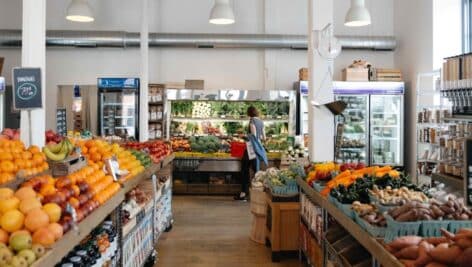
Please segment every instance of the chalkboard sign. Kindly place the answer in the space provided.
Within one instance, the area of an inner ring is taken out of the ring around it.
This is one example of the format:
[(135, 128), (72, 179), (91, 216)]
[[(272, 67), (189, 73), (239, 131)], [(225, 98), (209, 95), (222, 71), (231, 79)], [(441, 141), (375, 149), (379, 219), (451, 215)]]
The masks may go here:
[(42, 97), (41, 74), (41, 68), (13, 68), (13, 104), (15, 109), (31, 109), (42, 108)]

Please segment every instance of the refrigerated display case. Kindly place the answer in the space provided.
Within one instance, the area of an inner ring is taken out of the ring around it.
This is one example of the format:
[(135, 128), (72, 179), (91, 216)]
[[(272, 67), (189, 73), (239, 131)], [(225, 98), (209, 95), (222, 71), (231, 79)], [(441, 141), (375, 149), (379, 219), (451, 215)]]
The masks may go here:
[(404, 82), (333, 82), (333, 88), (336, 100), (343, 100), (347, 102), (348, 106), (341, 117), (337, 116), (337, 123), (340, 118), (344, 117), (344, 127), (343, 140), (341, 148), (342, 152), (337, 155), (337, 160), (356, 160), (367, 163), (370, 165), (389, 165), (402, 167), (404, 163)]
[(139, 78), (98, 78), (98, 123), (99, 135), (104, 136), (119, 136), (124, 138), (139, 139)]

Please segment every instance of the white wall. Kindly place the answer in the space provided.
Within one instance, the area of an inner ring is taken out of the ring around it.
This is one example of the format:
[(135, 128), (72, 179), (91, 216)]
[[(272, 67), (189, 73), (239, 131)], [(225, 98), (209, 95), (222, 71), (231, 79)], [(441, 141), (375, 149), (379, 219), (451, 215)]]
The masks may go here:
[(428, 72), (433, 71), (433, 1), (429, 0), (395, 0), (394, 7), (394, 25), (395, 33), (398, 43), (398, 47), (395, 53), (395, 65), (402, 69), (404, 79), (407, 83), (405, 98), (405, 108), (406, 112), (405, 121), (405, 156), (409, 174), (415, 175), (416, 141), (416, 75), (421, 72)]
[[(150, 82), (182, 81), (186, 79), (205, 79), (205, 88), (278, 89), (291, 89), (293, 81), (298, 80), (298, 69), (307, 66), (307, 58), (306, 51), (281, 50), (231, 49), (186, 49), (167, 48), (150, 50)], [(151, 11), (150, 32), (211, 33), (252, 33), (307, 34), (307, 0), (232, 0), (237, 22), (229, 26), (216, 26), (208, 23), (208, 15), (214, 0), (150, 0)], [(139, 49), (78, 49), (50, 48), (47, 52), (47, 116), (52, 118), (55, 113), (57, 85), (74, 84), (95, 84), (97, 76), (138, 76), (139, 68)], [(63, 19), (69, 0), (48, 0), (47, 28), (58, 30), (115, 30), (139, 32), (140, 26), (139, 1), (119, 0), (89, 0), (94, 9), (96, 16), (95, 22), (88, 24), (74, 23)], [(335, 33), (346, 35), (394, 35), (393, 10), (394, 0), (366, 0), (367, 6), (371, 11), (373, 25), (359, 29), (346, 28), (342, 23), (350, 1), (344, 0), (334, 0), (334, 17)], [(342, 55), (336, 60), (334, 69), (335, 79), (339, 79), (341, 69), (350, 64), (353, 59), (365, 59), (377, 66), (394, 67), (394, 52), (343, 51)], [(0, 28), (21, 29), (21, 1), (0, 0)], [(7, 57), (3, 74), (9, 82), (11, 67), (20, 65), (20, 49), (0, 49), (0, 56)], [(55, 128), (55, 121), (47, 120), (47, 128)]]

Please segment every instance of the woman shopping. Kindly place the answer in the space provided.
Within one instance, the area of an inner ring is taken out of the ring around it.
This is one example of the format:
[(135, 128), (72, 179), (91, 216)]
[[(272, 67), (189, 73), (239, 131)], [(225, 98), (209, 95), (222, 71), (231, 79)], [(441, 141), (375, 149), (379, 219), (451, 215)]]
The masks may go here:
[(265, 141), (265, 136), (264, 125), (263, 121), (259, 117), (258, 111), (255, 107), (251, 106), (247, 109), (247, 114), (250, 118), (248, 128), (248, 138), (247, 142), (248, 146), (245, 151), (243, 155), (241, 167), (241, 178), (242, 190), (239, 195), (235, 196), (235, 200), (246, 200), (249, 192), (249, 188), (251, 177), (250, 169), (252, 169), (254, 173), (258, 171), (260, 166), (260, 160), (264, 161), (267, 166), (267, 158), (264, 147), (262, 146), (262, 142)]

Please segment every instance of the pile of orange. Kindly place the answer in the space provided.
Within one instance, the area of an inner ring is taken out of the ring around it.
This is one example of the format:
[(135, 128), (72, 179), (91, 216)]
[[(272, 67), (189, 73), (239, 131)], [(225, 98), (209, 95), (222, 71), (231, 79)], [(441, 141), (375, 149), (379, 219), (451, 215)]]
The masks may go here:
[(77, 143), (85, 157), (88, 159), (89, 165), (93, 167), (97, 166), (102, 169), (105, 160), (110, 158), (116, 155), (121, 170), (125, 170), (129, 173), (119, 182), (125, 181), (131, 179), (146, 169), (141, 165), (141, 162), (129, 151), (115, 143), (114, 144), (110, 144), (102, 140), (92, 139), (94, 140), (79, 140)]
[(49, 167), (45, 156), (37, 146), (32, 146), (26, 149), (23, 143), (19, 140), (10, 140), (2, 139), (0, 142), (0, 184), (8, 182), (15, 179), (16, 175), (20, 175), (24, 177), (32, 176), (47, 170)]

